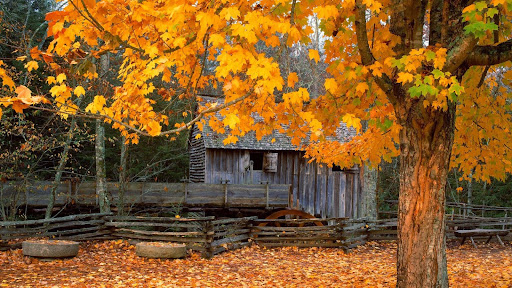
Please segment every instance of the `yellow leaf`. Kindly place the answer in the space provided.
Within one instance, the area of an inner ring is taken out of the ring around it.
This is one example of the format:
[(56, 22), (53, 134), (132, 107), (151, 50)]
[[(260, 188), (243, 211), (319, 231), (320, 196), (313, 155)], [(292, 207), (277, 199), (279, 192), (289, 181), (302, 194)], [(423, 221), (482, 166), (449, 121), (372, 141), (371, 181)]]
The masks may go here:
[(294, 72), (288, 75), (287, 83), (288, 87), (294, 87), (295, 85), (298, 81), (299, 80), (297, 74)]
[(356, 92), (360, 95), (364, 94), (369, 88), (368, 84), (365, 82), (360, 82), (356, 87)]
[(85, 89), (81, 86), (77, 86), (74, 90), (74, 94), (77, 96), (85, 95)]
[(229, 126), (232, 130), (233, 129), (240, 123), (240, 120), (238, 116), (234, 114), (228, 114), (223, 120), (223, 122), (225, 126)]
[(195, 138), (196, 139), (200, 139), (202, 136), (200, 133), (196, 135)]
[(348, 127), (354, 127), (359, 132), (362, 126), (361, 125), (361, 120), (358, 118), (354, 116), (356, 115), (350, 114), (348, 113), (343, 116), (342, 120), (347, 126)]
[(151, 136), (156, 136), (160, 134), (161, 130), (161, 125), (157, 122), (152, 120), (152, 121), (149, 122), (146, 128), (146, 129)]
[(397, 82), (405, 84), (405, 83), (412, 82), (413, 80), (413, 75), (409, 73), (403, 72), (399, 72)]
[(320, 59), (320, 57), (318, 51), (313, 49), (309, 49), (309, 57), (311, 60), (315, 60), (318, 63)]
[(63, 73), (62, 73), (58, 75), (56, 79), (58, 83), (61, 83), (67, 79), (66, 75)]
[(98, 95), (94, 98), (93, 102), (88, 105), (85, 110), (86, 112), (95, 113), (102, 111), (105, 104), (106, 104), (106, 100), (103, 95)]
[(225, 43), (225, 39), (222, 35), (216, 34), (214, 34), (209, 37), (209, 43), (216, 47), (224, 44)]
[(21, 57), (17, 57), (16, 60), (20, 61), (24, 61), (27, 57), (28, 56), (19, 56)]
[(235, 7), (227, 7), (229, 8), (225, 8), (220, 12), (220, 16), (226, 20), (228, 21), (232, 18), (236, 20), (237, 19), (240, 17), (240, 11)]
[(238, 139), (236, 136), (231, 135), (227, 136), (223, 141), (223, 144), (226, 145), (233, 143), (236, 143)]
[(39, 67), (37, 61), (30, 61), (23, 67), (27, 68), (27, 69), (29, 72), (33, 70), (37, 70)]
[(338, 88), (338, 86), (336, 80), (332, 78), (328, 78), (327, 80), (326, 78), (324, 85), (326, 90), (330, 92), (331, 94), (335, 94)]
[(55, 84), (57, 83), (55, 77), (53, 76), (49, 76), (47, 79), (47, 83), (50, 84)]
[(318, 18), (325, 19), (327, 19), (331, 17), (335, 18), (338, 16), (339, 12), (337, 7), (333, 5), (328, 5), (324, 6), (319, 6), (315, 7), (313, 11), (317, 14)]

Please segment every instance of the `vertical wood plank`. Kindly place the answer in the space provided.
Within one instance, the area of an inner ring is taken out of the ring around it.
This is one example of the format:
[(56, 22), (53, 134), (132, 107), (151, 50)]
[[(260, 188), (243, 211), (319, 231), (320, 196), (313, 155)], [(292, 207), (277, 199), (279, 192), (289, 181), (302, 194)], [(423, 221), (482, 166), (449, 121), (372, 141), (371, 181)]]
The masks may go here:
[(304, 188), (304, 174), (303, 159), (300, 155), (298, 158), (298, 174), (297, 193), (297, 198), (298, 200), (296, 204), (297, 205), (297, 209), (299, 209), (302, 207), (304, 199), (303, 186)]
[(308, 207), (307, 212), (311, 214), (314, 214), (314, 210), (315, 182), (315, 177), (316, 175), (314, 167), (314, 163), (308, 163), (307, 165), (308, 169), (307, 178), (308, 176), (307, 183), (308, 188), (306, 191), (307, 196), (308, 200), (307, 207)]
[(292, 196), (290, 206), (290, 208), (294, 208), (297, 204), (297, 191), (298, 178), (297, 171), (297, 160), (294, 153), (291, 155), (292, 159), (292, 169), (291, 173), (292, 177), (291, 186)]
[(327, 217), (329, 218), (334, 217), (338, 217), (335, 213), (335, 209), (334, 188), (333, 190), (334, 182), (334, 178), (332, 174), (332, 168), (327, 168), (327, 179), (326, 183), (327, 197), (327, 206), (328, 204), (327, 213)]
[(346, 212), (345, 207), (347, 190), (346, 185), (346, 174), (342, 172), (336, 172), (339, 173), (340, 182), (339, 187), (339, 206), (340, 216), (338, 217), (350, 217), (348, 213)]
[(352, 208), (353, 185), (353, 175), (350, 173), (346, 173), (346, 180), (345, 207), (345, 213), (348, 217), (353, 218), (354, 216)]

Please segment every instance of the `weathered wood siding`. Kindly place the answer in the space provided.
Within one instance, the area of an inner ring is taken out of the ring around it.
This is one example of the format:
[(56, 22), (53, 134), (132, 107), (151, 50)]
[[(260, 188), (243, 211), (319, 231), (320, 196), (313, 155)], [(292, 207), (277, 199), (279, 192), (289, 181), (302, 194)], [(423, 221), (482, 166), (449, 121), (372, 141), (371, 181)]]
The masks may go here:
[(227, 182), (231, 184), (290, 184), (292, 191), (290, 202), (291, 207), (322, 217), (359, 217), (360, 209), (361, 190), (359, 186), (359, 169), (352, 169), (341, 171), (334, 171), (329, 167), (314, 162), (309, 164), (300, 151), (274, 151), (277, 155), (277, 172), (266, 172), (262, 170), (255, 170), (251, 171), (247, 169), (244, 158), (250, 151), (235, 149), (207, 149), (205, 155), (205, 183), (221, 184)]
[(190, 182), (195, 183), (205, 183), (205, 159), (206, 149), (204, 143), (204, 141), (202, 137), (198, 139), (195, 137), (201, 132), (196, 128), (191, 130), (189, 141), (189, 178)]

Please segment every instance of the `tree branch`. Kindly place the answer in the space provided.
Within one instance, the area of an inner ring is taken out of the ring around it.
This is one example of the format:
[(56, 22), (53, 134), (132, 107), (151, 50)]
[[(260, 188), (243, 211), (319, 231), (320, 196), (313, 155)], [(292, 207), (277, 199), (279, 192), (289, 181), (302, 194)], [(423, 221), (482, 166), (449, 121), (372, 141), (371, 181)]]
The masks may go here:
[(465, 61), (467, 65), (473, 66), (477, 66), (494, 65), (502, 63), (508, 61), (512, 61), (512, 38), (495, 46), (488, 45), (484, 46), (476, 46), (473, 50), (468, 56)]
[[(107, 119), (124, 127), (128, 130), (132, 131), (140, 135), (147, 136), (153, 136), (148, 133), (138, 128), (125, 123), (125, 122), (115, 119), (107, 115), (99, 114), (94, 114), (77, 110), (76, 114), (68, 112), (62, 112), (58, 110), (54, 109), (37, 106), (29, 106), (33, 109), (52, 112), (58, 114), (65, 114), (78, 117), (92, 119), (100, 119), (104, 120)], [(207, 114), (213, 113), (221, 110), (242, 101), (252, 94), (252, 90), (241, 97), (233, 100), (229, 102), (206, 109), (200, 112), (196, 117), (179, 128), (168, 130), (162, 132), (157, 136), (160, 136), (179, 133), (192, 127), (192, 125), (199, 121)]]
[[(371, 65), (376, 62), (376, 60), (373, 55), (371, 51), (369, 46), (368, 37), (366, 29), (366, 5), (362, 4), (362, 0), (356, 0), (355, 26), (356, 28), (357, 43), (361, 59), (363, 65), (367, 66)], [(374, 76), (375, 81), (380, 88), (390, 97), (394, 98), (393, 93), (392, 81), (390, 79), (385, 73), (380, 77)], [(393, 101), (394, 103), (394, 99), (389, 99)]]
[(464, 62), (468, 56), (473, 50), (478, 41), (478, 39), (471, 35), (465, 35), (458, 40), (448, 52), (445, 66), (443, 67), (443, 71), (452, 73), (460, 67)]

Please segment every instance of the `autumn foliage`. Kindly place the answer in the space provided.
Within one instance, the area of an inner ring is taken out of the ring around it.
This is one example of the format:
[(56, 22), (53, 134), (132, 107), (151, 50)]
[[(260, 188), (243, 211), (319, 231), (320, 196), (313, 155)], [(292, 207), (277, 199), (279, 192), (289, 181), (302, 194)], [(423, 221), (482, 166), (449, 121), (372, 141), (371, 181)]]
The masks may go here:
[[(47, 98), (53, 103), (55, 111), (65, 117), (70, 114), (101, 118), (122, 132), (128, 142), (137, 143), (139, 135), (172, 135), (186, 130), (195, 124), (201, 129), (206, 123), (219, 133), (230, 132), (223, 144), (233, 143), (252, 130), (258, 139), (277, 130), (286, 131), (297, 146), (305, 138), (309, 138), (306, 157), (346, 167), (356, 164), (374, 166), (401, 153), (400, 174), (398, 287), (447, 287), (444, 245), (444, 209), (446, 177), (451, 166), (474, 178), (488, 181), (491, 177), (502, 179), (512, 171), (510, 93), (512, 46), (512, 0), (468, 1), (389, 1), (357, 0), (341, 1), (250, 1), (70, 0), (65, 9), (47, 14), (48, 34), (53, 40), (45, 51), (31, 49), (23, 60), (27, 70), (48, 69), (55, 73), (46, 80), (51, 87), (46, 98), (35, 98), (26, 87), (17, 85), (0, 65), (2, 83), (13, 97), (3, 97), (0, 102), (19, 111)], [(327, 67), (322, 90), (314, 97), (298, 76), (280, 61), (295, 46), (313, 42), (312, 18), (317, 19), (325, 42), (322, 48), (308, 49), (308, 60), (311, 66), (323, 61)], [(99, 63), (107, 55), (115, 55), (122, 63), (117, 72), (118, 83), (113, 91), (99, 95), (87, 95), (92, 81), (98, 78)], [(225, 104), (198, 104), (197, 108), (177, 112), (166, 108), (181, 100), (201, 102), (200, 93), (209, 90), (219, 90)], [(347, 144), (331, 140), (342, 121), (358, 132)], [(76, 99), (84, 94), (94, 98), (82, 112), (76, 104)], [(189, 120), (171, 126), (168, 118), (179, 114)], [(219, 111), (221, 119), (209, 116)], [(269, 54), (265, 47), (279, 52)], [(415, 267), (426, 266), (425, 272)]]
[[(294, 248), (266, 249), (255, 246), (221, 254), (210, 260), (202, 259), (197, 253), (186, 259), (170, 260), (146, 259), (135, 255), (135, 248), (124, 241), (114, 241), (82, 243), (78, 257), (70, 259), (44, 262), (34, 258), (24, 258), (19, 250), (0, 252), (0, 287), (100, 287), (231, 287), (235, 286), (246, 287), (396, 287), (396, 244), (371, 242), (346, 253), (339, 249), (311, 248)], [(452, 287), (509, 287), (512, 282), (512, 265), (509, 255), (512, 251), (509, 245), (505, 249), (494, 244), (482, 245), (476, 250), (469, 244), (459, 247), (454, 242), (454, 247), (448, 250), (449, 270)]]
[[(182, 131), (196, 121), (200, 128), (207, 122), (221, 133), (228, 127), (232, 136), (225, 138), (226, 145), (253, 130), (261, 137), (286, 124), (296, 144), (308, 134), (316, 144), (309, 147), (308, 156), (347, 167), (369, 161), (375, 165), (398, 154), (395, 144), (401, 127), (395, 119), (393, 105), (377, 83), (381, 77), (390, 77), (406, 88), (412, 97), (420, 98), (424, 106), (445, 111), (450, 101), (458, 102), (456, 131), (452, 165), (477, 178), (487, 180), (491, 177), (503, 179), (510, 170), (511, 156), (505, 144), (510, 141), (510, 116), (507, 100), (510, 72), (502, 66), (486, 68), (486, 75), (490, 75), (483, 85), (478, 81), (484, 68), (474, 67), (460, 82), (447, 65), (448, 49), (439, 45), (410, 50), (403, 56), (394, 52), (403, 40), (391, 32), (387, 21), (393, 8), (388, 1), (363, 1), (371, 15), (367, 23), (367, 41), (375, 58), (371, 65), (364, 65), (359, 57), (356, 35), (353, 31), (356, 2), (346, 1), (341, 6), (329, 1), (312, 2), (264, 1), (233, 3), (223, 1), (215, 2), (179, 1), (172, 2), (112, 0), (108, 1), (70, 1), (63, 11), (56, 11), (47, 15), (49, 35), (55, 37), (46, 52), (33, 48), (24, 60), (27, 70), (50, 69), (56, 73), (46, 80), (52, 86), (48, 97), (63, 115), (79, 113), (98, 113), (136, 143), (139, 134), (166, 135)], [(320, 19), (326, 38), (323, 55), (313, 48), (309, 50), (310, 63), (324, 61), (329, 64), (323, 95), (311, 100), (310, 94), (301, 84), (297, 74), (280, 67), (276, 57), (262, 53), (261, 45), (287, 51), (288, 47), (311, 41), (312, 29), (308, 21), (314, 15)], [(66, 76), (73, 71), (85, 79), (98, 78), (98, 58), (107, 53), (122, 55), (123, 63), (118, 73), (120, 84), (112, 95), (96, 95), (84, 112), (75, 105), (75, 98), (86, 94), (89, 87), (70, 83)], [(185, 98), (195, 98), (205, 87), (221, 87), (227, 104), (222, 107), (201, 106), (199, 117), (222, 108), (223, 119), (197, 119), (168, 128), (169, 115), (179, 113), (190, 115), (193, 111), (156, 111), (154, 104), (161, 100), (171, 102)], [(493, 31), (497, 30), (491, 20), (497, 15), (504, 17), (510, 13), (510, 2), (494, 0), (487, 4), (480, 2), (464, 8), (463, 15), (467, 33), (473, 33), (481, 44), (493, 44)], [(2, 84), (18, 96), (2, 98), (3, 106), (11, 105), (18, 112), (46, 98), (36, 97), (24, 86), (17, 86), (0, 65)], [(360, 133), (351, 142), (344, 144), (324, 140), (333, 134), (341, 120)], [(499, 28), (499, 41), (507, 40), (511, 24), (504, 21)], [(251, 117), (255, 111), (263, 118), (257, 122)], [(368, 120), (368, 128), (362, 131), (362, 120)], [(169, 87), (165, 93), (157, 93), (160, 87)]]

